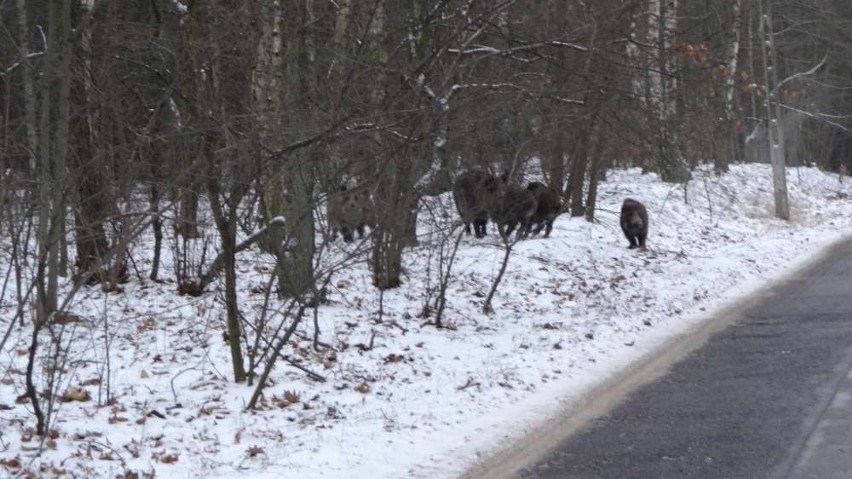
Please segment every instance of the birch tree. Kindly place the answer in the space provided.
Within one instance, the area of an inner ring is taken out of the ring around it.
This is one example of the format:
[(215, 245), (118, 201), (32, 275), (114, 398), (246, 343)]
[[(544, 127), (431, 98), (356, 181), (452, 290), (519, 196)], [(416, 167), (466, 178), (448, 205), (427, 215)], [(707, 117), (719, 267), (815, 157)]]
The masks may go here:
[[(289, 151), (285, 153), (281, 137), (296, 142), (299, 135), (306, 136), (313, 121), (305, 99), (311, 89), (314, 64), (316, 58), (310, 25), (315, 20), (313, 0), (270, 0), (261, 3), (262, 31), (258, 46), (258, 57), (253, 78), (254, 102), (259, 115), (260, 135), (260, 153), (264, 163), (263, 196), (263, 216), (268, 223), (278, 216), (286, 217), (285, 227), (271, 229), (265, 247), (276, 256), (279, 294), (284, 297), (297, 298), (310, 291), (313, 283), (313, 265), (315, 248), (313, 195), (315, 180), (315, 170), (310, 157), (302, 151)], [(281, 135), (281, 131), (290, 131), (291, 135)], [(285, 20), (284, 11), (290, 14)]]
[(650, 0), (649, 17), (651, 21), (649, 27), (652, 32), (657, 51), (656, 68), (652, 68), (649, 73), (649, 96), (652, 108), (656, 113), (658, 125), (657, 142), (661, 178), (665, 181), (679, 182), (688, 180), (689, 172), (677, 149), (672, 147), (676, 144), (675, 131), (673, 126), (677, 113), (674, 93), (677, 87), (676, 60), (673, 41), (678, 25), (678, 0)]
[(737, 90), (737, 80), (741, 71), (739, 63), (741, 41), (742, 19), (742, 0), (733, 0), (731, 6), (731, 16), (732, 20), (729, 31), (730, 45), (724, 62), (726, 69), (723, 79), (724, 109), (724, 118), (725, 128), (723, 129), (727, 134), (722, 140), (726, 145), (714, 160), (714, 166), (717, 173), (727, 172), (729, 161), (735, 160), (738, 156), (739, 145), (737, 139), (736, 128), (738, 104), (736, 96)]

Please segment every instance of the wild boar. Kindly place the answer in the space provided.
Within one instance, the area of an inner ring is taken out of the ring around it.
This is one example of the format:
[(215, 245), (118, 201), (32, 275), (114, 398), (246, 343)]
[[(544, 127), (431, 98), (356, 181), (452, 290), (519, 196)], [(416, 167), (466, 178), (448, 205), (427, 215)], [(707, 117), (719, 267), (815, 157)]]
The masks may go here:
[[(549, 237), (555, 218), (561, 213), (562, 205), (562, 201), (560, 195), (553, 189), (540, 182), (532, 182), (527, 185), (527, 190), (531, 192), (536, 199), (536, 210), (529, 223), (527, 234), (532, 230), (532, 235), (536, 235), (545, 229), (544, 237)], [(531, 228), (535, 225), (535, 229)]]
[(490, 218), (497, 227), (501, 237), (506, 241), (513, 231), (517, 227), (516, 239), (522, 239), (530, 229), (530, 222), (535, 214), (537, 206), (535, 196), (530, 191), (513, 184), (501, 183), (490, 204), (489, 213)]
[(631, 198), (627, 198), (623, 202), (620, 215), (620, 222), (621, 228), (625, 236), (629, 241), (629, 249), (633, 249), (638, 248), (644, 251), (649, 226), (647, 208), (640, 202)]
[(478, 238), (484, 237), (487, 233), (486, 228), (489, 216), (489, 206), (491, 199), (497, 188), (497, 179), (487, 171), (479, 169), (474, 169), (461, 174), (454, 183), (452, 189), (454, 201), (459, 214), (464, 224), (464, 229), (467, 234), (471, 234), (471, 222), (474, 228), (473, 234)]
[(365, 237), (365, 227), (369, 226), (372, 230), (375, 226), (375, 208), (368, 189), (362, 185), (350, 189), (345, 186), (341, 186), (339, 191), (329, 194), (327, 209), (328, 224), (331, 230), (331, 241), (336, 240), (338, 232), (342, 234), (344, 242), (350, 243), (354, 240), (353, 232), (357, 231), (361, 239)]

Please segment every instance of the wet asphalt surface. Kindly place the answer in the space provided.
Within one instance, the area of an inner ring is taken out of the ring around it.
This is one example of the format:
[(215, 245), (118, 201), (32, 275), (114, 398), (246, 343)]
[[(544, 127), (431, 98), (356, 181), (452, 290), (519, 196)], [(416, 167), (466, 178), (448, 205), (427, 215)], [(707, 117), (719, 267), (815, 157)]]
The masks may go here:
[(733, 479), (852, 479), (852, 269), (852, 242), (846, 241), (828, 257), (793, 279), (777, 286), (769, 298), (739, 313), (739, 318), (655, 381), (632, 392), (606, 416), (599, 417), (518, 475), (528, 479), (657, 479), (682, 478)]

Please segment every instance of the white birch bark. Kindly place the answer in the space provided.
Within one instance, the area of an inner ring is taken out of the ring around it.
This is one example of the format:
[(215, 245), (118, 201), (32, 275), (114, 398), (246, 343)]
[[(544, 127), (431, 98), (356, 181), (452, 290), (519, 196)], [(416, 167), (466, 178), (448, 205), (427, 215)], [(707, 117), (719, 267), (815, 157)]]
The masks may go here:
[(664, 76), (666, 117), (669, 118), (676, 113), (676, 104), (672, 96), (677, 89), (677, 78), (671, 74), (677, 71), (677, 59), (674, 53), (674, 34), (677, 30), (678, 24), (677, 11), (678, 13), (678, 0), (664, 0), (665, 11), (663, 13), (663, 29), (661, 33), (665, 62)]
[[(641, 59), (641, 52), (638, 46), (639, 39), (637, 30), (638, 26), (636, 16), (630, 21), (628, 36), (629, 40), (626, 44), (625, 53), (630, 64), (636, 73), (631, 80), (631, 84), (632, 94), (637, 98), (644, 103), (645, 99), (643, 95), (643, 76), (637, 73), (643, 71)], [(637, 16), (642, 14), (640, 12)]]
[(731, 7), (732, 20), (730, 34), (731, 41), (724, 58), (725, 74), (722, 87), (723, 111), (723, 118), (722, 127), (726, 130), (720, 139), (721, 148), (714, 150), (714, 164), (715, 170), (718, 174), (728, 171), (728, 164), (738, 158), (739, 146), (736, 121), (738, 110), (738, 105), (736, 95), (736, 84), (740, 69), (739, 58), (741, 41), (742, 15), (742, 0), (733, 0)]
[[(252, 90), (254, 106), (258, 119), (261, 161), (264, 165), (263, 192), (264, 217), (269, 218), (284, 216), (285, 208), (283, 201), (285, 194), (282, 173), (278, 167), (267, 164), (273, 152), (278, 146), (274, 132), (283, 130), (279, 109), (283, 102), (284, 88), (284, 72), (283, 9), (282, 0), (269, 0), (262, 3), (261, 12), (261, 33), (257, 47), (257, 58), (252, 75)], [(267, 251), (278, 256), (283, 238), (282, 229), (270, 230), (270, 235), (261, 243)]]
[[(677, 5), (676, 0), (648, 0), (646, 11), (642, 15), (648, 20), (644, 25), (644, 35), (636, 28), (631, 28), (631, 38), (642, 40), (655, 47), (655, 53), (648, 53), (643, 69), (644, 95), (645, 104), (649, 107), (660, 124), (660, 128), (664, 128), (667, 121), (674, 112), (674, 103), (670, 99), (670, 94), (674, 89), (674, 79), (669, 75), (674, 69), (675, 58), (671, 53), (673, 49), (672, 34), (677, 27), (676, 9)], [(633, 47), (635, 55), (639, 55), (637, 48)], [(630, 49), (627, 56), (631, 55)]]
[[(308, 131), (314, 120), (309, 109), (302, 102), (314, 78), (316, 52), (309, 26), (315, 23), (313, 0), (299, 0), (286, 3), (282, 0), (267, 0), (263, 4), (261, 37), (259, 41), (252, 88), (261, 131), (259, 135), (264, 167), (263, 179), (264, 217), (268, 220), (281, 216), (287, 218), (284, 227), (271, 233), (263, 245), (276, 256), (279, 295), (294, 298), (309, 293), (312, 287), (314, 245), (313, 198), (314, 173), (310, 158), (302, 152), (291, 152), (274, 163), (269, 161), (291, 138), (282, 137), (281, 131)], [(284, 105), (292, 105), (296, 112), (285, 115)], [(285, 10), (292, 12), (290, 17), (285, 24)]]
[[(267, 2), (264, 17), (268, 20), (261, 25), (261, 37), (258, 45), (257, 60), (253, 74), (253, 83), (252, 88), (255, 104), (265, 115), (274, 114), (274, 110), (281, 104), (282, 80), (283, 70), (282, 33), (283, 11), (281, 0), (271, 0)], [(263, 117), (261, 123), (264, 123), (272, 118)]]
[[(663, 120), (664, 111), (662, 94), (663, 90), (663, 86), (662, 69), (659, 67), (664, 65), (664, 60), (648, 61), (646, 77), (646, 100), (656, 116), (658, 120)], [(649, 41), (658, 46), (657, 53), (661, 58), (663, 54), (660, 41), (660, 35), (661, 31), (660, 24), (661, 20), (660, 15), (663, 0), (648, 0), (648, 11), (646, 16), (648, 20), (646, 37)]]
[(649, 38), (653, 39), (658, 48), (657, 69), (652, 68), (649, 73), (651, 101), (655, 108), (659, 120), (664, 124), (675, 113), (675, 105), (671, 98), (671, 94), (676, 87), (675, 80), (671, 75), (675, 68), (675, 59), (671, 52), (673, 51), (672, 34), (677, 29), (677, 0), (649, 0)]
[(650, 62), (648, 87), (649, 108), (655, 117), (657, 133), (656, 143), (659, 150), (658, 168), (663, 181), (672, 182), (686, 181), (690, 175), (688, 167), (678, 156), (674, 132), (670, 125), (677, 112), (675, 98), (677, 86), (674, 74), (677, 70), (673, 41), (677, 26), (678, 0), (649, 0), (648, 31), (650, 42), (656, 46), (656, 57)]
[(725, 95), (724, 97), (725, 101), (724, 105), (725, 117), (728, 120), (733, 120), (736, 107), (734, 101), (736, 80), (739, 70), (738, 60), (741, 42), (740, 36), (742, 15), (742, 0), (734, 0), (732, 8), (733, 21), (731, 28), (732, 36), (733, 40), (730, 47), (726, 64), (728, 69), (728, 74), (725, 78), (724, 83)]

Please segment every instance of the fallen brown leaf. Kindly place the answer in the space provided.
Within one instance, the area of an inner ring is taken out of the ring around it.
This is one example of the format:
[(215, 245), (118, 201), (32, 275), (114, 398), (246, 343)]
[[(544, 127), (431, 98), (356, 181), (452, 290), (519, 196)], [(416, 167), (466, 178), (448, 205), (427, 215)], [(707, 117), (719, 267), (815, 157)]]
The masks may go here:
[(384, 358), (384, 364), (401, 362), (405, 360), (404, 356), (392, 353), (393, 354), (391, 354)]
[(60, 402), (70, 402), (75, 401), (82, 402), (89, 401), (91, 398), (90, 394), (85, 389), (81, 388), (71, 388), (58, 398)]
[(300, 402), (300, 398), (298, 394), (292, 391), (286, 390), (284, 392), (284, 399), (290, 403), (292, 404)]
[(370, 389), (369, 385), (365, 383), (361, 383), (361, 384), (355, 387), (354, 389), (358, 392), (365, 394), (369, 392), (371, 390)]
[(265, 454), (265, 453), (264, 449), (258, 446), (252, 446), (247, 449), (246, 454), (250, 457), (254, 457), (261, 454)]
[(21, 461), (17, 458), (11, 458), (13, 459), (4, 460), (0, 460), (0, 465), (9, 469), (19, 469), (21, 466)]

